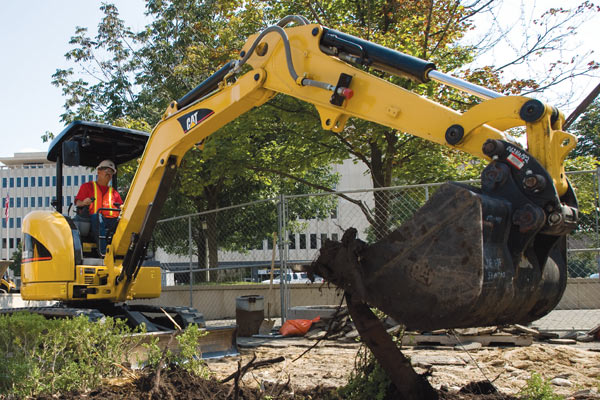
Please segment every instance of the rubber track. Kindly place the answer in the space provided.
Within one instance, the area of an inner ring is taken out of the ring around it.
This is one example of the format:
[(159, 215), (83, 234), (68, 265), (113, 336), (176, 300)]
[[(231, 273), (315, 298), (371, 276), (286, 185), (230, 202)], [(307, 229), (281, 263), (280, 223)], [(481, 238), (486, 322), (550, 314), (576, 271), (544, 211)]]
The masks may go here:
[(66, 307), (61, 307), (50, 306), (46, 307), (30, 307), (14, 308), (0, 309), (0, 314), (12, 314), (20, 312), (27, 312), (42, 315), (48, 318), (58, 318), (77, 317), (82, 315), (87, 316), (90, 321), (97, 321), (104, 318), (104, 314), (95, 309), (70, 308)]

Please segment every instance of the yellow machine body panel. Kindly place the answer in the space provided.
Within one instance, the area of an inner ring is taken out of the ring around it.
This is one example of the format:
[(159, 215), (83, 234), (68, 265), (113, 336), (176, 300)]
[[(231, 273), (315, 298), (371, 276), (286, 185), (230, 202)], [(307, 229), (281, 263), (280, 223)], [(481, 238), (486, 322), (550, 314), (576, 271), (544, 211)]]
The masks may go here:
[[(78, 235), (64, 216), (57, 212), (43, 211), (34, 211), (26, 216), (23, 223), (24, 246), (22, 266), (22, 297), (26, 300), (53, 300), (62, 301), (95, 300), (115, 301), (115, 286), (114, 279), (109, 279), (108, 267), (103, 265), (86, 265), (85, 260), (77, 266), (75, 260), (77, 249), (74, 239), (74, 234)], [(161, 274), (160, 267), (142, 267), (126, 294), (127, 299), (153, 298), (161, 296)]]
[(130, 290), (131, 298), (139, 299), (154, 298), (159, 297), (161, 293), (161, 267), (142, 267), (136, 277)]
[(29, 285), (41, 282), (73, 282), (75, 273), (74, 269), (75, 263), (73, 238), (71, 228), (65, 218), (59, 212), (43, 211), (34, 211), (25, 216), (22, 227), (23, 237), (23, 251), (22, 270), (23, 298), (29, 291)]
[(68, 284), (65, 282), (31, 282), (27, 284), (23, 283), (21, 287), (21, 295), (24, 300), (53, 301), (66, 301), (69, 299), (68, 292)]

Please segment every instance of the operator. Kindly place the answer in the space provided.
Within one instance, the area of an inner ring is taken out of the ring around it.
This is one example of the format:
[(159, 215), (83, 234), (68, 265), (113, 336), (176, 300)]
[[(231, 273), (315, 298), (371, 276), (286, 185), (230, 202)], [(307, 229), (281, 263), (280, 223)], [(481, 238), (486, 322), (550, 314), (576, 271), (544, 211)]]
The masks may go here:
[[(90, 216), (91, 228), (94, 239), (98, 244), (98, 248), (101, 255), (104, 255), (106, 244), (107, 232), (114, 232), (119, 214), (117, 210), (123, 202), (118, 192), (111, 186), (109, 186), (113, 176), (117, 171), (114, 162), (110, 160), (103, 160), (97, 167), (97, 177), (96, 181), (90, 181), (82, 184), (75, 198), (75, 205), (80, 208), (88, 206), (87, 210)], [(102, 208), (114, 210), (98, 210)]]

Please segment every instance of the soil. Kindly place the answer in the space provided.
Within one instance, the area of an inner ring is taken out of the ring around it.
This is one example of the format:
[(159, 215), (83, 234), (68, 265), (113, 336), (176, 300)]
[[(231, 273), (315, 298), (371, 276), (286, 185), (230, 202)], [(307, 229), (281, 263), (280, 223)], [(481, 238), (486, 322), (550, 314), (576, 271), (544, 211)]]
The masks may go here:
[[(256, 361), (273, 359), (283, 355), (284, 361), (246, 372), (240, 384), (239, 399), (341, 399), (334, 389), (346, 384), (360, 347), (359, 343), (347, 343), (332, 341), (323, 341), (315, 348), (302, 355), (315, 342), (302, 338), (268, 340), (240, 340), (241, 356), (208, 361), (208, 366), (215, 376), (208, 380), (189, 375), (180, 369), (162, 372), (158, 394), (148, 397), (154, 383), (154, 376), (142, 373), (135, 379), (121, 379), (108, 382), (100, 389), (83, 394), (69, 393), (61, 398), (112, 399), (234, 399), (236, 391), (232, 382), (218, 383), (224, 378), (237, 371), (239, 365), (244, 366), (256, 356)], [(441, 399), (515, 399), (534, 371), (552, 382), (553, 392), (573, 399), (599, 399), (598, 390), (600, 383), (600, 354), (597, 343), (573, 346), (535, 343), (525, 347), (482, 347), (474, 350), (454, 349), (450, 347), (415, 348), (405, 347), (402, 352), (411, 358), (412, 364), (419, 373), (428, 373), (432, 386), (438, 390)], [(487, 390), (496, 388), (497, 394), (485, 394)], [(475, 389), (473, 393), (463, 393), (468, 388)]]

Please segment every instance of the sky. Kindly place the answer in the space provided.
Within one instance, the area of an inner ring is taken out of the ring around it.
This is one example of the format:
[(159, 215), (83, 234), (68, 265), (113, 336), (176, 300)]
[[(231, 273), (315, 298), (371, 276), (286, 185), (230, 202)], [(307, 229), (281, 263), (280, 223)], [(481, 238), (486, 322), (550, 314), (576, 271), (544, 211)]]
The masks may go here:
[[(41, 137), (47, 130), (57, 134), (61, 132), (65, 125), (60, 122), (60, 115), (64, 112), (63, 105), (65, 100), (61, 95), (61, 89), (51, 85), (51, 77), (57, 68), (69, 67), (64, 55), (71, 48), (68, 42), (73, 35), (77, 26), (88, 27), (95, 35), (96, 28), (102, 17), (99, 7), (102, 2), (93, 0), (40, 0), (18, 1), (5, 0), (0, 2), (1, 6), (0, 13), (0, 108), (5, 116), (0, 126), (0, 157), (12, 157), (15, 152), (38, 151), (47, 151), (49, 143), (43, 143)], [(126, 24), (137, 30), (143, 28), (146, 24), (143, 0), (113, 0)]]
[[(61, 89), (51, 85), (51, 76), (57, 69), (70, 66), (63, 55), (72, 47), (68, 43), (77, 26), (89, 27), (90, 36), (94, 34), (103, 13), (99, 9), (101, 2), (96, 0), (41, 0), (15, 1), (3, 0), (0, 14), (0, 107), (5, 117), (0, 129), (0, 157), (12, 157), (15, 152), (46, 151), (49, 143), (42, 143), (41, 136), (48, 130), (58, 135), (65, 126), (60, 121), (65, 99), (61, 95)], [(137, 32), (150, 21), (144, 14), (144, 0), (113, 0), (126, 24)], [(584, 25), (575, 48), (579, 51), (597, 46), (597, 38), (600, 31), (600, 17)], [(598, 74), (594, 77), (582, 78), (576, 82), (582, 93), (587, 94), (600, 80)], [(554, 3), (560, 6), (567, 7), (580, 3), (574, 0), (545, 0), (536, 2), (544, 7)], [(511, 14), (510, 4), (505, 7), (506, 13)], [(535, 0), (525, 0), (529, 4), (535, 4)], [(569, 110), (563, 110), (568, 115)]]

